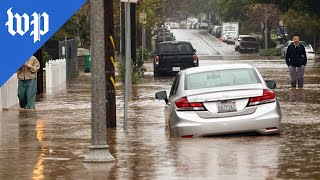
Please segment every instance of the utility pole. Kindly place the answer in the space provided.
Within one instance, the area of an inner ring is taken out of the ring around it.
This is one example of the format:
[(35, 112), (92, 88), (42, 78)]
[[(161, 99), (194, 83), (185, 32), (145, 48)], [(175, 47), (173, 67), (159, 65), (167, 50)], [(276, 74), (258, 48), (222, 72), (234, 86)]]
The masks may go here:
[(106, 40), (105, 47), (105, 62), (106, 84), (106, 116), (107, 128), (115, 128), (116, 126), (116, 105), (115, 92), (116, 88), (115, 79), (115, 51), (114, 32), (114, 28), (113, 7), (113, 0), (104, 0), (104, 24), (105, 42)]
[(104, 17), (104, 0), (90, 0), (90, 38), (92, 50), (91, 52), (92, 58), (91, 65), (92, 71), (91, 77), (92, 81), (92, 86), (91, 91), (92, 95), (91, 100), (91, 144), (89, 152), (85, 157), (83, 161), (87, 163), (94, 163), (111, 162), (115, 161), (114, 157), (110, 154), (109, 147), (107, 144), (107, 140), (106, 115), (106, 105), (105, 101), (106, 97), (105, 88), (106, 88), (105, 67), (105, 50)]
[(146, 47), (145, 42), (146, 44), (145, 40), (146, 42), (145, 38), (146, 40), (146, 33), (145, 26), (146, 22), (145, 18), (146, 18), (144, 11), (143, 12), (144, 16), (142, 24), (142, 62), (144, 62), (144, 48)]
[(145, 13), (143, 8), (143, 12), (139, 14), (139, 22), (141, 23), (142, 27), (141, 37), (142, 45), (141, 52), (142, 50), (141, 55), (142, 57), (141, 58), (143, 63), (144, 59), (144, 49), (146, 45), (145, 44), (145, 31), (146, 17), (146, 13)]
[(128, 113), (129, 95), (129, 91), (131, 87), (132, 89), (132, 69), (131, 48), (131, 25), (130, 20), (131, 22), (130, 13), (130, 4), (131, 3), (127, 2), (125, 4), (125, 16), (126, 14), (125, 23), (125, 27), (126, 33), (125, 31), (125, 36), (126, 48), (125, 46), (126, 53), (125, 58), (126, 56), (125, 69), (125, 89), (124, 108), (124, 130), (127, 131)]
[[(130, 15), (131, 23), (130, 21), (131, 31), (131, 58), (134, 64), (136, 63), (136, 59), (137, 43), (137, 29), (136, 12), (136, 3), (130, 3)], [(130, 92), (130, 98), (132, 95), (130, 90)]]
[(124, 62), (125, 58), (125, 3), (123, 2), (121, 2), (121, 12), (120, 17), (121, 15), (120, 19), (121, 17), (120, 21), (121, 41), (121, 57)]
[(166, 22), (165, 13), (165, 0), (163, 0), (163, 15), (164, 19), (163, 24), (163, 42), (167, 41), (165, 39), (165, 20)]

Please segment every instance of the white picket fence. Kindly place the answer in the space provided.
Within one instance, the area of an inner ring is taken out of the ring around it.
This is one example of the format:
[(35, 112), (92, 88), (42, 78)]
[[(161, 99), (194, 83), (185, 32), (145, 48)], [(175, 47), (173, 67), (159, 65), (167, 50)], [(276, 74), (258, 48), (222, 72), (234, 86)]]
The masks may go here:
[(53, 90), (60, 90), (65, 87), (66, 79), (66, 59), (59, 59), (55, 60), (49, 60), (46, 64), (45, 73), (46, 71), (46, 92), (53, 92)]
[[(60, 90), (66, 87), (66, 60), (64, 59), (58, 59), (56, 60), (50, 60), (50, 61), (46, 63), (46, 92), (53, 92), (59, 90)], [(3, 109), (8, 109), (15, 105), (19, 104), (18, 95), (17, 97), (18, 89), (18, 83), (17, 74), (15, 73), (0, 89), (0, 111)]]
[(13, 106), (19, 103), (18, 96), (17, 97), (18, 87), (18, 82), (17, 75), (15, 72), (15, 74), (11, 76), (9, 80), (0, 88), (0, 111), (3, 109), (8, 109)]

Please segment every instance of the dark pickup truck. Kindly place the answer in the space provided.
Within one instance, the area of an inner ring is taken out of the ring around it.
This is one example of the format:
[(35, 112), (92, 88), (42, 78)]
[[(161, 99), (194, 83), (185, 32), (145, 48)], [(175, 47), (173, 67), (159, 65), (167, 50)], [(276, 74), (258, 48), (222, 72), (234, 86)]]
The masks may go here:
[(176, 41), (169, 41), (167, 42), (163, 42), (158, 44), (155, 52), (155, 57), (153, 62), (154, 68), (154, 76), (157, 77), (166, 74), (170, 74), (179, 72), (181, 70), (192, 67), (195, 67), (199, 65), (199, 61), (197, 56), (195, 53), (196, 51), (192, 46), (190, 42)]
[(238, 46), (239, 53), (242, 53), (250, 51), (251, 52), (257, 52), (255, 53), (259, 52), (259, 44), (256, 38), (252, 36), (245, 36), (247, 37), (242, 37), (240, 41), (239, 48)]

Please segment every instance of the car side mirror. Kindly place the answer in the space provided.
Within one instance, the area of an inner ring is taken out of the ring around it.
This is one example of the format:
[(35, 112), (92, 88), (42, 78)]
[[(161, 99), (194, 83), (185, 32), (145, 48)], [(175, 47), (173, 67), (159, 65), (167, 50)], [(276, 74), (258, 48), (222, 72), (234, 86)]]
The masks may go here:
[(275, 89), (276, 87), (276, 83), (274, 81), (270, 81), (269, 80), (265, 81), (267, 85), (267, 87), (271, 89)]
[(167, 92), (165, 91), (159, 91), (161, 92), (157, 92), (155, 95), (156, 99), (160, 100), (164, 100), (166, 103), (167, 105), (168, 101)]
[(193, 49), (193, 52), (197, 52), (197, 50), (195, 49)]

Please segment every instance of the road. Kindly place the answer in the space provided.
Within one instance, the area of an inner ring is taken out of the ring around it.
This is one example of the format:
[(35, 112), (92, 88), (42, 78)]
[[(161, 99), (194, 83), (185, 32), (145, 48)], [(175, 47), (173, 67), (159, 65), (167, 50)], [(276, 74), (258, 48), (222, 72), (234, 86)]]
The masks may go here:
[(177, 40), (190, 40), (200, 56), (200, 66), (223, 63), (235, 63), (242, 62), (251, 63), (258, 67), (265, 79), (275, 80), (277, 84), (276, 94), (279, 99), (283, 117), (282, 121), (283, 131), (280, 136), (224, 136), (186, 139), (170, 137), (165, 129), (164, 114), (164, 102), (155, 100), (154, 95), (157, 91), (165, 90), (169, 91), (173, 77), (153, 78), (152, 72), (147, 72), (141, 83), (134, 86), (132, 103), (130, 102), (128, 132), (123, 132), (123, 86), (121, 82), (117, 82), (117, 121), (118, 125), (116, 129), (108, 129), (108, 142), (112, 155), (116, 158), (116, 162), (108, 165), (90, 165), (82, 163), (83, 157), (87, 154), (90, 144), (90, 116), (90, 76), (82, 75), (77, 79), (69, 84), (66, 90), (53, 94), (47, 94), (46, 99), (36, 105), (37, 110), (30, 112), (19, 111), (15, 108), (0, 113), (0, 179), (251, 179), (256, 180), (263, 179), (319, 179), (320, 171), (320, 64), (317, 60), (309, 62), (306, 71), (306, 83), (304, 89), (293, 90), (288, 87), (288, 70), (283, 61), (278, 58), (262, 58), (256, 54), (240, 55), (232, 49), (232, 45), (226, 45), (201, 30), (174, 30)]

